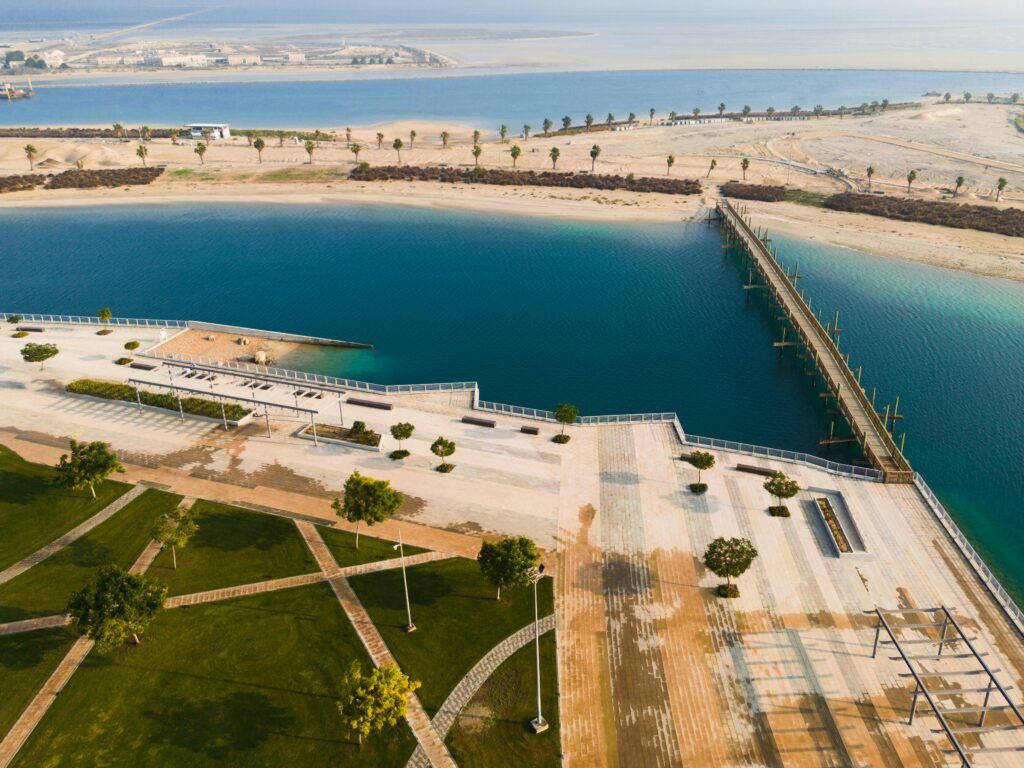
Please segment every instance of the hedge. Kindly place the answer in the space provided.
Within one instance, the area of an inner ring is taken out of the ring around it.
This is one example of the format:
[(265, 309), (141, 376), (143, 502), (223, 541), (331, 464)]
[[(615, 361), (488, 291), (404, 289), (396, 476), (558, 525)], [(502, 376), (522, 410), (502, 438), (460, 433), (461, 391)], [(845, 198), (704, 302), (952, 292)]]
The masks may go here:
[(1009, 236), (1024, 237), (1024, 210), (1017, 208), (999, 208), (991, 206), (953, 203), (854, 193), (840, 193), (826, 199), (825, 206), (834, 210), (868, 214), (892, 219), (991, 232)]
[[(135, 403), (140, 399), (142, 404), (178, 412), (178, 398), (171, 394), (158, 394), (143, 390), (138, 390), (132, 386), (115, 382), (87, 379), (80, 379), (70, 383), (65, 387), (68, 392), (107, 399)], [(222, 417), (221, 404), (215, 401), (194, 397), (181, 397), (181, 406), (184, 413), (218, 419)], [(236, 404), (224, 404), (224, 414), (228, 420), (237, 421), (250, 414), (251, 410)]]
[(782, 186), (776, 186), (727, 182), (720, 187), (723, 195), (733, 198), (770, 202), (775, 202), (783, 200), (786, 189)]

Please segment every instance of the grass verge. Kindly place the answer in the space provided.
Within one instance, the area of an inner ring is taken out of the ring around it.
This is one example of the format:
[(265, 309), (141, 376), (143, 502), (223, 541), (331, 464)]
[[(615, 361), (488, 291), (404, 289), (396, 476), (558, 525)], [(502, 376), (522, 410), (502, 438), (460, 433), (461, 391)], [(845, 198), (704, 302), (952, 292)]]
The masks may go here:
[(152, 528), (161, 514), (174, 508), (180, 503), (181, 497), (150, 488), (110, 518), (79, 539), (0, 587), (0, 623), (64, 612), (71, 593), (88, 583), (101, 566), (112, 563), (125, 567), (130, 566), (149, 542)]
[[(159, 394), (137, 389), (132, 386), (115, 382), (87, 379), (80, 379), (70, 383), (65, 387), (68, 392), (106, 399), (136, 403), (138, 399), (144, 405), (176, 411), (180, 408), (177, 396), (170, 394)], [(221, 402), (196, 397), (182, 397), (180, 401), (184, 413), (218, 419), (222, 418)], [(235, 404), (225, 404), (223, 414), (228, 420), (236, 421), (251, 413), (251, 410)]]
[(829, 195), (800, 189), (787, 189), (784, 194), (783, 201), (794, 203), (811, 207), (823, 208)]
[(535, 648), (533, 642), (520, 649), (498, 667), (474, 696), (453, 725), (446, 742), (454, 758), (459, 765), (477, 768), (502, 768), (509, 765), (530, 766), (534, 768), (558, 768), (561, 764), (557, 683), (556, 645), (554, 631), (541, 636), (542, 709), (550, 729), (535, 735), (528, 722), (536, 717), (536, 673)]
[[(402, 669), (423, 684), (418, 693), (421, 701), (430, 714), (435, 713), (453, 688), (478, 660), (500, 642), (533, 620), (533, 588), (505, 589), (501, 601), (495, 600), (495, 589), (480, 573), (477, 563), (461, 557), (407, 568), (412, 618), (418, 630), (412, 633), (405, 633), (406, 615), (401, 571), (397, 569), (352, 578), (350, 582)], [(544, 617), (553, 611), (552, 581), (545, 578), (539, 585), (540, 615)]]
[(178, 569), (172, 569), (172, 553), (168, 548), (160, 553), (147, 573), (168, 583), (169, 595), (180, 595), (308, 573), (317, 570), (317, 565), (292, 520), (200, 499), (191, 507), (200, 529), (188, 546), (177, 553)]
[(51, 467), (28, 462), (4, 446), (0, 446), (0, 562), (0, 569), (6, 568), (54, 540), (104, 508), (129, 489), (130, 485), (108, 480), (96, 486), (97, 499), (93, 499), (88, 490), (74, 491), (52, 485), (56, 474)]
[[(347, 531), (320, 526), (318, 529), (324, 541), (338, 565), (342, 568), (355, 565), (397, 558), (399, 557), (395, 542), (372, 537), (361, 533), (359, 537), (359, 549), (355, 547), (355, 534)], [(429, 550), (404, 544), (404, 552), (407, 557), (424, 552)]]
[(313, 585), (161, 613), (138, 647), (126, 646), (110, 654), (90, 654), (22, 749), (16, 766), (174, 766), (395, 766), (404, 766), (416, 743), (404, 722), (365, 741), (362, 749), (343, 732), (335, 703), (338, 685), (350, 661), (358, 658), (366, 668), (370, 661), (328, 584)]
[(0, 638), (0, 678), (3, 682), (3, 694), (0, 698), (0, 739), (4, 736), (45, 682), (74, 642), (73, 633), (66, 628), (61, 628), (12, 635)]

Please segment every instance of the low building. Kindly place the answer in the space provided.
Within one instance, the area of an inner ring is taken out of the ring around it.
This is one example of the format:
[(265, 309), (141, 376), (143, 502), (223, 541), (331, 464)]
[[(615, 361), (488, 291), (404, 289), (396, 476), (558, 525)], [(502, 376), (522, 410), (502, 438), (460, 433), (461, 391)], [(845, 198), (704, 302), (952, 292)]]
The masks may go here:
[(306, 59), (306, 55), (303, 53), (294, 52), (290, 52), (286, 54), (286, 59), (288, 63), (305, 63)]
[(204, 68), (208, 66), (208, 59), (206, 55), (202, 54), (159, 54), (161, 55), (150, 56), (145, 58), (144, 62), (147, 66), (168, 67), (199, 68)]
[(122, 57), (114, 55), (106, 56), (96, 56), (95, 61), (97, 67), (112, 67), (121, 65), (123, 61)]
[(204, 138), (204, 134), (209, 133), (211, 139), (227, 139), (231, 137), (230, 129), (228, 124), (209, 124), (198, 123), (184, 125), (182, 130), (187, 131), (192, 139), (200, 140)]
[(262, 57), (254, 54), (228, 54), (226, 57), (226, 62), (228, 66), (249, 66), (260, 65), (262, 62)]

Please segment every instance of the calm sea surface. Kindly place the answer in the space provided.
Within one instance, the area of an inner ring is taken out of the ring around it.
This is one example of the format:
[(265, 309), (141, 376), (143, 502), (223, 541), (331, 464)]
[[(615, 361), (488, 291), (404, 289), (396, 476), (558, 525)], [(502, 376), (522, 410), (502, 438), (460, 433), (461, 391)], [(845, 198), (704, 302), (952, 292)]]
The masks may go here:
[[(477, 380), (486, 399), (547, 409), (561, 401), (576, 402), (586, 414), (676, 410), (688, 432), (812, 452), (828, 427), (820, 405), (791, 357), (780, 358), (770, 345), (778, 333), (757, 303), (746, 304), (739, 270), (723, 256), (717, 231), (702, 225), (606, 225), (396, 208), (201, 205), (0, 211), (4, 247), (0, 308), (6, 311), (84, 313), (109, 304), (119, 316), (192, 318), (371, 342), (374, 351), (329, 351), (286, 361), (290, 365), (384, 384)], [(797, 240), (776, 239), (785, 258), (798, 261), (816, 306), (842, 310), (843, 344), (882, 404), (901, 394), (910, 460), (946, 500), (979, 548), (1020, 592), (1024, 570), (1016, 538), (1022, 518), (1024, 447), (1024, 286), (895, 262)]]
[(972, 90), (979, 99), (986, 93), (1024, 92), (1024, 74), (861, 70), (673, 70), (432, 77), (287, 83), (273, 82), (56, 87), (40, 86), (34, 99), (0, 104), (0, 125), (107, 125), (118, 121), (127, 125), (176, 126), (193, 122), (227, 122), (239, 127), (333, 127), (405, 119), (434, 120), (473, 124), (494, 131), (504, 122), (517, 132), (524, 122), (539, 128), (545, 116), (558, 123), (567, 114), (579, 124), (589, 111), (601, 121), (609, 111), (624, 119), (631, 110), (644, 119), (652, 106), (663, 116), (672, 110), (688, 114), (695, 105), (710, 113), (723, 101), (732, 110), (747, 104), (756, 109), (825, 106), (853, 106), (874, 100), (902, 101), (919, 99), (925, 91)]

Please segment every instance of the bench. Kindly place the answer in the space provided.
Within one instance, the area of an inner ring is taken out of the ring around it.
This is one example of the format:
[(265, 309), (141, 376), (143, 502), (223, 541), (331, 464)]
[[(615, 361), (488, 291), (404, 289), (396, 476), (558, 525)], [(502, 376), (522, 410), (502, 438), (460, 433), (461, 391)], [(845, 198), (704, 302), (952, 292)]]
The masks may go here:
[(130, 368), (147, 371), (157, 370), (158, 366), (157, 365), (141, 362), (130, 362)]
[(19, 332), (40, 333), (44, 332), (44, 328), (40, 327), (22, 326), (17, 326), (15, 331)]
[(520, 429), (521, 433), (532, 435), (539, 435), (539, 428), (534, 426), (529, 426), (523, 425)]
[(764, 476), (771, 476), (776, 470), (769, 468), (761, 467), (753, 465), (737, 464), (735, 468), (739, 471)]
[(369, 400), (358, 398), (351, 398), (351, 397), (346, 400), (347, 403), (359, 406), (384, 410), (393, 410), (394, 405), (391, 403), (381, 401)]
[(464, 423), (483, 427), (492, 428), (496, 427), (496, 421), (468, 416), (465, 416), (460, 420)]

